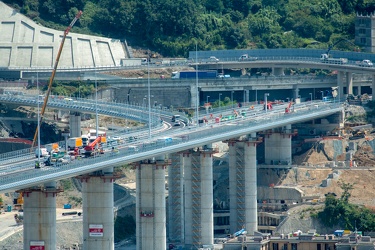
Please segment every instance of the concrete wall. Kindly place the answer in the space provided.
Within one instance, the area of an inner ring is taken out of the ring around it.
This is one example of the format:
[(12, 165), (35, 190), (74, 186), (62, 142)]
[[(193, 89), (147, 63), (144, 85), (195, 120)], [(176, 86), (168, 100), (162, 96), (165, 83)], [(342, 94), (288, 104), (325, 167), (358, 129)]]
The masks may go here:
[(11, 151), (22, 150), (20, 149), (30, 148), (30, 146), (31, 145), (22, 143), (4, 142), (0, 142), (0, 154), (2, 153), (6, 153)]
[[(48, 68), (53, 67), (60, 45), (64, 31), (59, 31), (47, 28), (39, 25), (2, 2), (0, 4), (0, 67), (44, 67)], [(65, 41), (59, 64), (60, 68), (104, 66), (120, 66), (121, 59), (126, 58), (126, 52), (120, 40), (79, 34), (75, 33), (69, 33)], [(66, 26), (70, 25), (67, 22)]]
[(271, 188), (267, 187), (258, 187), (258, 194), (257, 196), (258, 200), (271, 200), (271, 202), (279, 202), (283, 199), (286, 203), (295, 201), (302, 202), (302, 200), (303, 192), (300, 190), (296, 188), (292, 187), (275, 187)]

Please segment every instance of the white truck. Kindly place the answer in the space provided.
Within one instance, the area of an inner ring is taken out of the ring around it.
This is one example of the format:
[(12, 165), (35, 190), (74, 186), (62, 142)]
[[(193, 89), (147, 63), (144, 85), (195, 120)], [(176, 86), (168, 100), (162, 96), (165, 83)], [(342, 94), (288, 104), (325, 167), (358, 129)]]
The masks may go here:
[(254, 61), (258, 59), (257, 57), (252, 57), (247, 54), (244, 54), (240, 56), (238, 60), (239, 61)]
[(75, 148), (82, 148), (83, 146), (83, 141), (81, 137), (72, 137), (74, 138), (70, 138), (67, 140), (67, 144), (68, 150), (73, 150)]
[(320, 59), (320, 60), (322, 63), (337, 64), (346, 64), (348, 63), (348, 59), (346, 58), (334, 58), (330, 56), (332, 55), (326, 54), (321, 54)]

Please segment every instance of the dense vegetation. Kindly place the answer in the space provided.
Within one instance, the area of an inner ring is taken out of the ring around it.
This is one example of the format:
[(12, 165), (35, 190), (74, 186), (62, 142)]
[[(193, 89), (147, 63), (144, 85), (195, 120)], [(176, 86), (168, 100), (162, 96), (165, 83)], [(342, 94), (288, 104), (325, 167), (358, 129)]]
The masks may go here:
[[(2, 0), (29, 17), (45, 26), (63, 30), (70, 22), (79, 10), (83, 10), (83, 15), (72, 30), (75, 32), (100, 35), (125, 40), (133, 46), (148, 47), (166, 56), (187, 56), (188, 51), (195, 50), (196, 44), (199, 50), (254, 48), (326, 48), (342, 38), (354, 42), (354, 21), (356, 13), (368, 14), (375, 12), (375, 2), (371, 0), (238, 0), (95, 0), (88, 1), (84, 0)], [(354, 50), (353, 43), (339, 43), (335, 49), (341, 49)]]
[(325, 204), (324, 210), (318, 213), (318, 217), (323, 224), (330, 227), (338, 226), (338, 228), (347, 229), (353, 231), (358, 230), (367, 232), (375, 230), (375, 214), (369, 209), (364, 207), (349, 203), (349, 199), (351, 195), (350, 191), (353, 189), (355, 184), (340, 182), (340, 186), (343, 192), (340, 198), (336, 198), (335, 194), (331, 193), (327, 194)]

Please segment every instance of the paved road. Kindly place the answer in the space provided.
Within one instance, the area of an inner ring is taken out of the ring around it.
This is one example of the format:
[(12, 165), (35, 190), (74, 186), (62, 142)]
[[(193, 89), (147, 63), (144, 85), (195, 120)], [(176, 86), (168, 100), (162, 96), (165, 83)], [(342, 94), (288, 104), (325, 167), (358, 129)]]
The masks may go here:
[[(15, 214), (18, 214), (18, 211), (13, 211), (11, 212), (1, 212), (0, 215), (0, 245), (3, 240), (15, 233), (19, 231), (23, 230), (23, 227), (21, 223), (21, 225), (17, 225), (15, 220), (14, 217)], [(57, 208), (56, 211), (56, 216), (57, 222), (70, 221), (82, 221), (82, 216), (75, 215), (63, 216), (62, 213), (67, 212), (75, 211), (80, 212), (82, 212), (82, 209), (67, 209)]]
[(11, 211), (13, 212), (1, 212), (0, 217), (0, 242), (14, 233), (15, 233), (23, 229), (23, 226), (21, 225), (17, 225), (15, 220), (13, 216), (19, 212)]

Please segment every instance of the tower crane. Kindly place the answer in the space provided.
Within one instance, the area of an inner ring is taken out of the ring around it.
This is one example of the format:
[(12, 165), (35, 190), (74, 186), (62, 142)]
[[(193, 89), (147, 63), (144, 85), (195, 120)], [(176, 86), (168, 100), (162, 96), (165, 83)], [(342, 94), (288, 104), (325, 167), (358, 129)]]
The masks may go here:
[[(82, 15), (82, 11), (79, 11), (68, 27), (66, 29), (63, 36), (57, 55), (52, 73), (52, 74), (49, 81), (47, 92), (45, 96), (40, 116), (39, 124), (42, 124), (42, 121), (43, 117), (47, 104), (50, 92), (51, 92), (52, 85), (55, 75), (57, 69), (61, 54), (64, 44), (67, 34), (68, 34), (75, 23), (80, 17)], [(35, 145), (36, 139), (38, 135), (39, 131), (38, 125), (37, 127), (34, 136), (32, 146), (33, 148)]]

